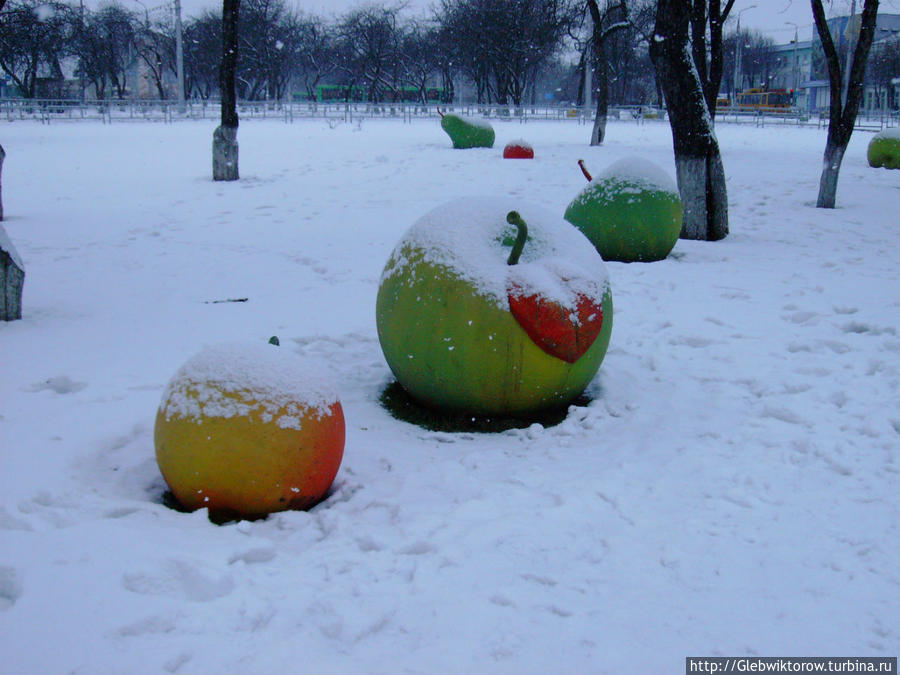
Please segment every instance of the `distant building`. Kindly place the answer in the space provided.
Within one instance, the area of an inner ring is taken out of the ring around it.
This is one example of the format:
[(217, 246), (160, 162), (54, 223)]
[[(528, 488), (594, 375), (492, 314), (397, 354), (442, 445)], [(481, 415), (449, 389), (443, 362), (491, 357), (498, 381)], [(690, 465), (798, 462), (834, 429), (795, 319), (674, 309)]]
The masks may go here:
[[(817, 32), (814, 28), (810, 54), (810, 70), (808, 79), (801, 81), (800, 85), (806, 105), (802, 107), (812, 113), (827, 111), (830, 105), (830, 88), (820, 40)], [(828, 20), (828, 25), (839, 54), (845, 54), (850, 46), (854, 45), (858, 36), (861, 16), (856, 14), (851, 22), (851, 16), (834, 17)], [(885, 108), (895, 109), (897, 105), (897, 83), (887, 87), (871, 83), (867, 80), (861, 109), (867, 111), (879, 110)], [(883, 48), (900, 38), (900, 14), (885, 14), (879, 13), (876, 20), (875, 35), (869, 62), (877, 50)], [(900, 78), (900, 71), (893, 78)]]
[(769, 82), (770, 89), (782, 89), (793, 94), (793, 105), (805, 111), (810, 107), (807, 99), (812, 67), (812, 41), (800, 41), (796, 43), (792, 40), (789, 44), (775, 45), (774, 72)]

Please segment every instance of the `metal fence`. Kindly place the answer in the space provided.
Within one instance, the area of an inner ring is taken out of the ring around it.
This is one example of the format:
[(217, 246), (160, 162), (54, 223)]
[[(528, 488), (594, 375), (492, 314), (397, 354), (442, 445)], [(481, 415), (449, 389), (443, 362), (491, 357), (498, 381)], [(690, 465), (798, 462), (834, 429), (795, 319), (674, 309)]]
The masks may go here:
[[(562, 121), (580, 124), (593, 123), (593, 110), (589, 114), (583, 108), (563, 105), (535, 105), (511, 106), (488, 104), (452, 104), (439, 106), (434, 104), (332, 102), (244, 101), (238, 103), (238, 113), (241, 120), (276, 119), (289, 123), (297, 119), (321, 118), (332, 123), (357, 122), (367, 119), (394, 119), (409, 123), (414, 119), (439, 117), (439, 110), (495, 120), (523, 123), (542, 120)], [(0, 99), (0, 120), (11, 122), (18, 120), (32, 120), (47, 124), (89, 120), (111, 123), (146, 121), (169, 123), (185, 120), (218, 120), (220, 116), (220, 101), (212, 99), (203, 101), (193, 100), (182, 103), (166, 100), (106, 100), (28, 99)], [(827, 127), (827, 115), (810, 114), (797, 111), (765, 114), (728, 109), (719, 109), (716, 119), (718, 123), (751, 124), (757, 126), (786, 125)], [(616, 106), (609, 109), (609, 119), (635, 122), (639, 124), (666, 121), (666, 112), (649, 106)], [(857, 118), (857, 128), (871, 130), (900, 126), (900, 111), (867, 113), (863, 110)]]

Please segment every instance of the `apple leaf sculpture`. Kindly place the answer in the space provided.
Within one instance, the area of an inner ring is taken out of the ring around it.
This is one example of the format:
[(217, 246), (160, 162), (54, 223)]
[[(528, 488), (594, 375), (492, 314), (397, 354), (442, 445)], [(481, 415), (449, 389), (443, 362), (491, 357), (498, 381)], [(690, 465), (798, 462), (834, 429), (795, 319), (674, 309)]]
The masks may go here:
[(438, 110), (441, 117), (441, 126), (451, 139), (453, 147), (457, 149), (465, 149), (481, 147), (488, 148), (493, 147), (495, 136), (494, 128), (487, 121), (473, 119), (450, 113), (444, 113)]
[(475, 198), (447, 203), (420, 218), (397, 244), (383, 272), (375, 308), (379, 340), (388, 364), (401, 386), (420, 403), (438, 410), (482, 416), (498, 415), (525, 418), (533, 414), (565, 407), (580, 395), (597, 372), (608, 347), (612, 324), (612, 298), (604, 264), (586, 238), (564, 221), (535, 206), (517, 204), (508, 199)]
[(579, 164), (589, 184), (569, 205), (563, 217), (584, 233), (606, 261), (635, 262), (650, 262), (665, 259), (678, 241), (683, 218), (683, 207), (677, 188), (671, 178), (655, 164), (640, 158), (627, 158), (614, 163), (603, 173), (593, 179), (580, 159)]
[(900, 169), (900, 129), (893, 128), (891, 129), (885, 129), (878, 133), (876, 133), (870, 141), (867, 148), (867, 157), (869, 165), (874, 168), (882, 167), (888, 169)]
[(175, 374), (165, 390), (155, 421), (154, 438), (157, 462), (165, 480), (179, 505), (188, 510), (208, 508), (211, 519), (257, 518), (282, 509), (308, 509), (325, 497), (341, 465), (345, 438), (345, 425), (342, 408), (330, 379), (306, 361), (278, 347), (271, 344), (229, 344), (209, 346), (187, 361)]
[[(570, 363), (575, 363), (589, 349), (602, 329), (603, 321), (602, 301), (595, 300), (576, 289), (571, 289), (576, 299), (574, 310), (537, 292), (527, 293), (515, 278), (510, 278), (507, 285), (510, 310), (516, 320), (535, 344), (549, 354)], [(517, 226), (519, 235), (508, 260), (509, 265), (516, 265), (527, 238), (527, 225), (519, 213), (512, 211), (507, 216), (507, 221)], [(567, 286), (569, 279), (560, 275), (559, 282)]]

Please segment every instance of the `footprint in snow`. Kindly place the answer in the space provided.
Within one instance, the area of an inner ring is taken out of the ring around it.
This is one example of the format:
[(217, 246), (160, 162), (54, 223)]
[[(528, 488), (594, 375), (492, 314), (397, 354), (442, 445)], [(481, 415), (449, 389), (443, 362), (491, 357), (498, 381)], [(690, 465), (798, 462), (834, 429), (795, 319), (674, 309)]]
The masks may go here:
[(42, 382), (36, 383), (29, 386), (25, 390), (31, 392), (37, 392), (47, 390), (51, 390), (58, 394), (67, 394), (79, 391), (87, 387), (87, 383), (73, 381), (67, 376), (63, 375), (50, 378)]
[(18, 599), (22, 595), (23, 589), (21, 580), (17, 570), (11, 567), (0, 566), (0, 611), (11, 609)]
[(230, 574), (218, 574), (210, 570), (201, 570), (197, 565), (181, 560), (173, 560), (162, 565), (159, 569), (146, 572), (125, 573), (122, 578), (122, 585), (126, 590), (141, 595), (180, 597), (196, 602), (208, 602), (227, 596), (234, 590), (235, 584)]

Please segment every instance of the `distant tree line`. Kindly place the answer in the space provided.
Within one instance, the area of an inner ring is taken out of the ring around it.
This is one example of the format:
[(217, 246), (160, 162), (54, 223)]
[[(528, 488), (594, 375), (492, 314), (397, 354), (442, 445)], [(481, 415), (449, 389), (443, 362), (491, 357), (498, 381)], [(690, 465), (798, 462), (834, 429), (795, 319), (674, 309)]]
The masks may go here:
[[(280, 99), (295, 93), (314, 99), (320, 84), (341, 85), (345, 98), (361, 97), (374, 103), (414, 98), (426, 102), (437, 89), (445, 101), (455, 100), (462, 85), (477, 103), (520, 104), (546, 99), (580, 105), (584, 99), (584, 67), (592, 68), (594, 97), (606, 96), (610, 104), (662, 104), (662, 95), (648, 51), (656, 6), (655, 0), (439, 0), (430, 16), (409, 17), (395, 4), (366, 3), (330, 19), (295, 9), (289, 0), (241, 0), (236, 95), (245, 100)], [(166, 5), (147, 10), (115, 0), (90, 9), (72, 0), (8, 0), (0, 13), (0, 68), (23, 97), (80, 97), (84, 89), (97, 98), (126, 98), (138, 95), (126, 74), (139, 68), (149, 83), (143, 97), (172, 98), (176, 67), (174, 11)], [(185, 18), (183, 28), (185, 93), (188, 97), (206, 99), (218, 95), (222, 37), (221, 8)], [(723, 37), (722, 89), (730, 93), (733, 88), (736, 44), (741, 44), (744, 87), (760, 86), (778, 69), (773, 40), (746, 29), (738, 37), (733, 31)], [(882, 86), (895, 64), (896, 49), (885, 48), (870, 68), (870, 81)], [(595, 47), (590, 5), (599, 9), (607, 28), (626, 16), (627, 27), (609, 32)]]
[[(402, 13), (400, 5), (367, 3), (331, 19), (297, 10), (287, 0), (241, 0), (236, 94), (246, 100), (280, 99), (296, 92), (313, 99), (320, 84), (340, 85), (348, 98), (357, 94), (372, 102), (394, 101), (413, 93), (424, 102), (435, 89), (448, 101), (453, 99), (463, 85), (478, 103), (522, 104), (550, 94), (557, 100), (577, 101), (583, 94), (585, 0), (440, 0), (429, 17), (414, 18)], [(139, 68), (150, 85), (144, 97), (171, 98), (176, 66), (174, 13), (170, 5), (147, 10), (114, 0), (92, 9), (70, 0), (8, 0), (0, 16), (0, 68), (24, 97), (92, 96), (99, 98), (126, 98), (138, 95), (127, 76)], [(193, 99), (218, 96), (222, 27), (220, 8), (183, 19), (185, 95)], [(607, 51), (612, 71), (611, 96), (614, 103), (647, 103), (656, 90), (645, 45), (637, 31), (625, 31)]]

